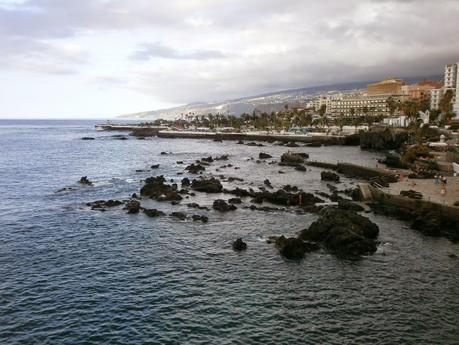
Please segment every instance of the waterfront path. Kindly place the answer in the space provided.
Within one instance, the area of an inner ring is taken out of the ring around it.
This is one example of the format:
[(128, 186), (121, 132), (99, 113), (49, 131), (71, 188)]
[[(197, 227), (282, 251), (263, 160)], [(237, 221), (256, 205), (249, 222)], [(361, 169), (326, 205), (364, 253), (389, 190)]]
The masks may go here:
[(445, 194), (441, 194), (441, 184), (435, 184), (434, 179), (414, 179), (404, 178), (402, 181), (390, 184), (390, 187), (386, 188), (380, 188), (383, 192), (394, 195), (399, 195), (401, 190), (414, 190), (423, 194), (423, 200), (429, 201), (446, 205), (453, 206), (455, 202), (459, 201), (459, 177), (447, 177), (446, 192)]

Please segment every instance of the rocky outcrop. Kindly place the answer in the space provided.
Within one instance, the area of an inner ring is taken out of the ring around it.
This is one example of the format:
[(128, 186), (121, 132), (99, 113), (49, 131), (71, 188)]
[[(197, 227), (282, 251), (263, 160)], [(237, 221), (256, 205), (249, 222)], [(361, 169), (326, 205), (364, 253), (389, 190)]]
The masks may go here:
[(281, 159), (281, 163), (284, 165), (296, 166), (300, 164), (304, 163), (304, 157), (300, 154), (291, 152), (287, 152), (287, 153), (282, 154)]
[(242, 202), (243, 201), (239, 198), (230, 198), (228, 201), (228, 203), (233, 204), (241, 204)]
[(182, 179), (181, 184), (182, 188), (185, 187), (189, 187), (191, 184), (190, 180), (186, 177)]
[(388, 153), (384, 159), (382, 159), (378, 160), (378, 162), (387, 166), (388, 167), (399, 169), (407, 169), (408, 165), (403, 162), (402, 163), (401, 157), (400, 155), (391, 153)]
[(186, 220), (187, 217), (185, 213), (181, 212), (173, 212), (169, 215), (172, 217), (176, 218), (180, 220)]
[(151, 164), (151, 169), (158, 169), (160, 165), (161, 164), (153, 164), (152, 166)]
[(83, 185), (93, 185), (93, 183), (86, 177), (88, 176), (84, 176), (80, 178), (79, 183)]
[(340, 176), (335, 173), (328, 171), (322, 171), (321, 174), (321, 180), (326, 181), (339, 182), (340, 180)]
[(268, 159), (273, 157), (271, 155), (266, 153), (260, 152), (259, 155), (259, 159)]
[(407, 141), (409, 137), (408, 132), (404, 130), (387, 128), (383, 129), (376, 128), (366, 132), (361, 130), (360, 134), (360, 147), (363, 149), (386, 150), (392, 150), (400, 148), (401, 145)]
[(218, 199), (213, 202), (213, 209), (218, 211), (223, 212), (233, 211), (237, 209), (237, 208), (235, 205), (231, 204), (229, 204), (225, 201), (221, 199)]
[(317, 250), (321, 247), (317, 244), (312, 242), (305, 241), (298, 237), (293, 237), (287, 238), (282, 235), (276, 239), (275, 243), (281, 255), (289, 259), (301, 259), (305, 257), (305, 253)]
[(197, 174), (203, 171), (205, 171), (205, 167), (200, 164), (195, 164), (193, 163), (185, 168), (189, 173), (193, 174)]
[(126, 204), (125, 209), (126, 209), (128, 214), (135, 214), (139, 213), (140, 209), (140, 202), (137, 200), (131, 200)]
[(357, 256), (373, 254), (377, 248), (377, 244), (376, 239), (379, 233), (379, 229), (377, 225), (373, 223), (368, 219), (354, 212), (331, 207), (321, 210), (319, 219), (312, 223), (310, 227), (302, 231), (299, 237), (304, 240), (320, 243), (330, 251), (340, 256)]
[(237, 238), (232, 244), (232, 246), (233, 250), (238, 251), (242, 251), (247, 249), (247, 245), (241, 238)]
[(154, 217), (164, 216), (165, 214), (165, 213), (159, 210), (155, 209), (143, 209), (143, 213), (149, 217), (156, 218)]
[(147, 196), (158, 201), (178, 201), (182, 200), (182, 196), (178, 193), (177, 189), (177, 185), (169, 185), (165, 184), (165, 179), (163, 175), (156, 177), (151, 177), (146, 179), (145, 184), (141, 189), (140, 192), (141, 195)]
[(191, 186), (192, 189), (200, 192), (213, 193), (221, 193), (223, 190), (223, 188), (220, 181), (214, 178), (209, 178), (211, 179), (204, 179), (198, 180), (196, 179), (192, 181)]
[(207, 223), (208, 221), (208, 217), (203, 215), (193, 215), (192, 218), (193, 221), (200, 221), (204, 223)]
[(364, 211), (364, 207), (348, 200), (344, 199), (340, 199), (339, 201), (338, 199), (338, 206), (340, 209), (347, 210), (351, 211), (358, 212)]
[(90, 207), (93, 210), (105, 211), (106, 208), (109, 208), (119, 206), (123, 204), (124, 204), (124, 202), (117, 200), (111, 200), (111, 199), (106, 201), (104, 200), (99, 200), (92, 202), (88, 202), (86, 205)]

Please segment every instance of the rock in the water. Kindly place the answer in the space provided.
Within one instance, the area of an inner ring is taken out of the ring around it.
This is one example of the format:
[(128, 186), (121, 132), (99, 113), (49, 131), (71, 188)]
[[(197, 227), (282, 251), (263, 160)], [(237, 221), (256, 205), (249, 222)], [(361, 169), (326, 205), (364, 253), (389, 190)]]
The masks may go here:
[(303, 241), (303, 239), (297, 237), (297, 238), (293, 237), (287, 238), (282, 235), (278, 238), (277, 238), (275, 243), (281, 255), (289, 259), (300, 259), (304, 258), (305, 253), (320, 249), (318, 244), (310, 242)]
[(169, 215), (172, 217), (176, 218), (180, 220), (185, 220), (187, 217), (185, 213), (181, 212), (173, 212)]
[(303, 156), (297, 153), (289, 152), (282, 154), (281, 159), (281, 163), (284, 165), (290, 165), (295, 166), (304, 162), (304, 160)]
[(340, 182), (340, 178), (337, 174), (330, 171), (322, 171), (321, 174), (321, 180), (326, 181)]
[(239, 198), (230, 198), (228, 201), (228, 203), (233, 204), (241, 204), (242, 202), (243, 201)]
[(81, 140), (95, 140), (95, 138), (91, 137), (82, 137)]
[(193, 215), (192, 217), (193, 221), (202, 221), (203, 223), (207, 223), (208, 221), (208, 217), (203, 215)]
[(193, 163), (185, 168), (189, 173), (193, 174), (197, 174), (205, 170), (205, 167), (200, 164), (195, 164)]
[(151, 165), (151, 169), (158, 169), (160, 165), (161, 164), (153, 164), (155, 165)]
[(232, 246), (233, 250), (238, 251), (242, 251), (247, 249), (247, 245), (241, 238), (237, 238), (232, 244)]
[(222, 155), (218, 157), (215, 158), (215, 160), (228, 160), (229, 155), (225, 154), (223, 155)]
[(93, 183), (86, 177), (88, 176), (84, 176), (80, 178), (79, 183), (85, 185), (93, 185)]
[(191, 188), (194, 190), (201, 192), (214, 193), (218, 193), (222, 192), (223, 188), (220, 181), (214, 178), (209, 178), (211, 179), (194, 180), (192, 181)]
[(149, 216), (147, 217), (153, 217), (151, 218), (162, 216), (166, 215), (165, 214), (165, 213), (159, 210), (155, 209), (144, 209), (143, 211), (145, 215)]
[(158, 201), (178, 201), (182, 200), (182, 196), (178, 193), (176, 184), (170, 185), (165, 184), (165, 179), (163, 175), (156, 177), (151, 177), (146, 179), (145, 184), (141, 189), (140, 192), (141, 195), (147, 196)]
[(269, 179), (265, 179), (267, 180), (264, 180), (264, 184), (270, 188), (272, 188), (272, 185)]
[(259, 159), (267, 159), (272, 158), (272, 156), (266, 153), (260, 152), (259, 155)]
[(190, 180), (186, 177), (182, 179), (181, 183), (182, 187), (187, 187), (191, 185), (191, 184)]
[(218, 210), (216, 211), (224, 212), (233, 211), (237, 209), (237, 207), (232, 204), (228, 204), (226, 201), (219, 199), (218, 199), (213, 202), (213, 209)]
[(366, 218), (352, 211), (344, 210), (332, 207), (323, 209), (320, 213), (320, 216), (309, 228), (302, 231), (299, 237), (303, 240), (322, 243), (328, 249), (335, 254), (345, 256), (356, 256), (372, 254), (376, 251), (377, 247), (376, 239), (379, 233), (378, 226)]
[(294, 142), (289, 142), (284, 146), (289, 147), (299, 147), (299, 145)]
[(111, 200), (111, 199), (106, 201), (104, 200), (99, 200), (92, 202), (87, 203), (86, 205), (90, 207), (94, 210), (104, 210), (105, 207), (109, 208), (118, 206), (123, 204), (123, 202), (118, 200)]
[(129, 214), (134, 214), (139, 213), (140, 209), (140, 202), (137, 200), (131, 200), (126, 204), (125, 208)]
[(304, 172), (307, 171), (306, 167), (305, 167), (302, 165), (297, 165), (296, 167), (295, 165), (295, 170)]

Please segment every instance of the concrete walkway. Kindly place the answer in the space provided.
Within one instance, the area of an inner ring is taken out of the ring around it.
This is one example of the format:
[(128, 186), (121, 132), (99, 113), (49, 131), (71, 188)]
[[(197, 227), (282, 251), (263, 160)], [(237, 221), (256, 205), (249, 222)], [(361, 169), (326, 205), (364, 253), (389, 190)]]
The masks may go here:
[(441, 184), (435, 184), (434, 179), (414, 179), (404, 178), (404, 180), (399, 182), (390, 184), (390, 187), (386, 188), (381, 188), (381, 190), (388, 194), (399, 195), (401, 190), (414, 190), (423, 194), (423, 200), (430, 201), (446, 205), (453, 206), (455, 202), (459, 201), (459, 176), (457, 177), (447, 177), (446, 194), (442, 195), (441, 192)]

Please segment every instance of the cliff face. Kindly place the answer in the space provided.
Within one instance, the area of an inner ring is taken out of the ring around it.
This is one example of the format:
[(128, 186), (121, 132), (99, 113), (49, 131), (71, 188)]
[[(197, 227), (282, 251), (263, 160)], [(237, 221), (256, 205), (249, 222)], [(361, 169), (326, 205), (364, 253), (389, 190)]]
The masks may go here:
[(402, 144), (408, 140), (408, 132), (404, 130), (396, 129), (384, 128), (386, 129), (374, 129), (367, 132), (360, 132), (360, 145), (361, 149), (387, 150), (391, 150), (398, 149)]

